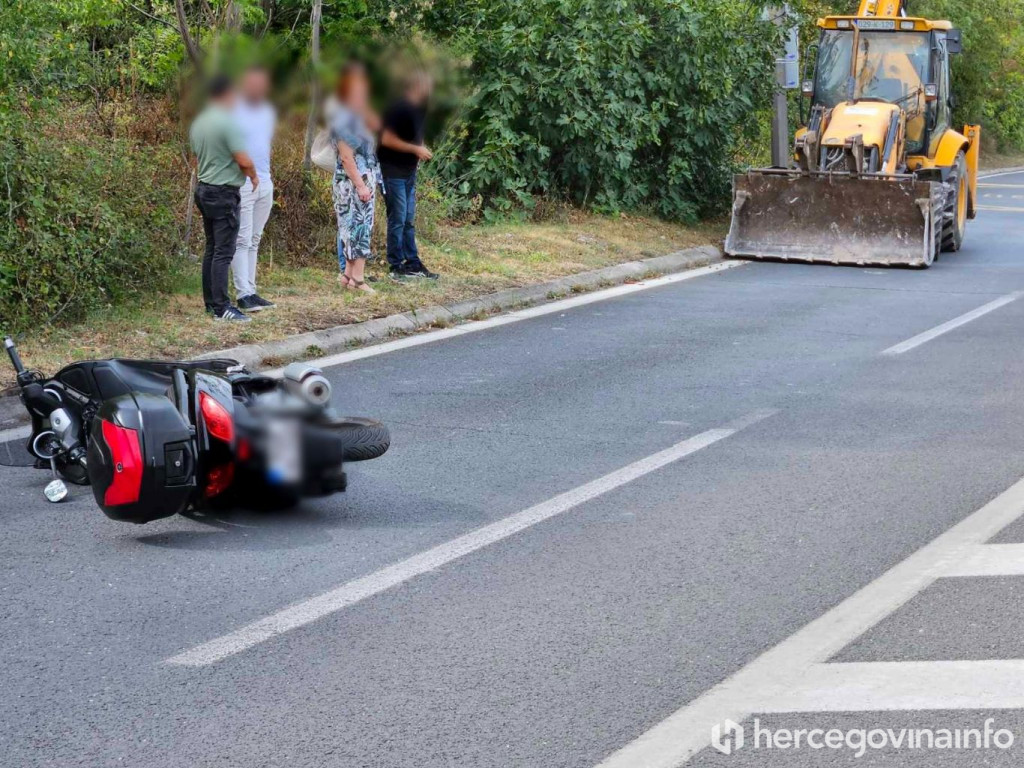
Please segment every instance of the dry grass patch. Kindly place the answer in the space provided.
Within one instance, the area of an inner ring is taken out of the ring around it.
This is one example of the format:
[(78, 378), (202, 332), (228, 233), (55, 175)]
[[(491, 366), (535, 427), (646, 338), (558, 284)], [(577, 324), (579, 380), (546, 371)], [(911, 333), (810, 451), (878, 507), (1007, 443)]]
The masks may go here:
[(996, 170), (1004, 168), (1024, 167), (1024, 154), (1004, 154), (990, 153), (982, 149), (980, 160), (981, 170), (984, 171)]
[[(529, 285), (622, 262), (661, 255), (722, 239), (721, 226), (709, 225), (693, 228), (640, 217), (612, 218), (573, 213), (560, 222), (438, 227), (434, 241), (421, 243), (421, 258), (443, 277), (439, 280), (391, 281), (381, 259), (370, 270), (378, 294), (372, 296), (341, 289), (337, 282), (337, 264), (332, 252), (320, 254), (314, 266), (292, 267), (266, 253), (260, 273), (260, 292), (278, 304), (277, 308), (256, 314), (252, 323), (240, 325), (217, 322), (203, 314), (198, 262), (183, 265), (173, 293), (152, 296), (131, 307), (110, 307), (70, 326), (39, 328), (21, 341), (22, 356), (29, 365), (49, 373), (78, 358), (130, 357), (183, 358), (236, 345), (269, 341), (300, 333), (440, 304), (448, 304), (508, 288)], [(5, 368), (0, 381), (10, 386), (14, 377)]]

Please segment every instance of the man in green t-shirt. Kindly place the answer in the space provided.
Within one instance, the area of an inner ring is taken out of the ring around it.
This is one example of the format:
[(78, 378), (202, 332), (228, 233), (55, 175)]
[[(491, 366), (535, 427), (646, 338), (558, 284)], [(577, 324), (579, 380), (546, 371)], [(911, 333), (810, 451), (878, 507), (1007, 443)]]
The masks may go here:
[(219, 320), (248, 322), (251, 318), (229, 303), (228, 278), (239, 229), (240, 188), (247, 178), (251, 180), (253, 191), (258, 187), (259, 180), (252, 161), (245, 150), (244, 137), (232, 114), (235, 97), (230, 80), (223, 76), (216, 76), (209, 83), (209, 103), (192, 123), (189, 134), (191, 147), (196, 156), (198, 182), (195, 194), (195, 202), (203, 218), (206, 242), (202, 270), (203, 293), (206, 310)]

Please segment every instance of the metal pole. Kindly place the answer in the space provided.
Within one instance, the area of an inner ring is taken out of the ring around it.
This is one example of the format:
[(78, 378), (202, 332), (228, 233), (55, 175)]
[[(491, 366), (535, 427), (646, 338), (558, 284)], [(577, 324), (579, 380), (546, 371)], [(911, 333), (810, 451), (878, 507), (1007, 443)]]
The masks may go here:
[(797, 26), (788, 3), (770, 8), (765, 11), (774, 23), (786, 28), (784, 49), (776, 60), (775, 89), (773, 97), (772, 138), (771, 144), (772, 168), (788, 168), (791, 163), (791, 150), (789, 144), (789, 127), (787, 89), (799, 88), (799, 60)]
[[(787, 168), (790, 162), (788, 105), (787, 94), (780, 86), (775, 91), (773, 98), (772, 137), (772, 168)], [(777, 65), (777, 68), (782, 69), (784, 65)]]

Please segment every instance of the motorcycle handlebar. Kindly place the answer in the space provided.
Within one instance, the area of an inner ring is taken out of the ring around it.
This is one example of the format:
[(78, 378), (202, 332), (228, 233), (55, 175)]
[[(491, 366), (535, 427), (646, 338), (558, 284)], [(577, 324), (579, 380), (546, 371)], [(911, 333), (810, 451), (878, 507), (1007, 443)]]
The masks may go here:
[(17, 374), (23, 374), (26, 370), (20, 357), (16, 349), (13, 339), (9, 337), (5, 337), (4, 341), (4, 345)]

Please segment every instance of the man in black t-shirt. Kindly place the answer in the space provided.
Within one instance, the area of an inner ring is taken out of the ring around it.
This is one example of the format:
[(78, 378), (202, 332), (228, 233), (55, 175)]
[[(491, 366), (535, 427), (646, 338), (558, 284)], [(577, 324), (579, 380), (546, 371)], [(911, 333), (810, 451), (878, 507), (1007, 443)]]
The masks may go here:
[(407, 79), (402, 97), (390, 106), (384, 116), (378, 156), (383, 178), (387, 216), (387, 254), (391, 275), (396, 278), (421, 277), (435, 279), (439, 276), (427, 269), (419, 258), (415, 235), (415, 188), (418, 162), (431, 160), (432, 154), (423, 142), (426, 106), (432, 87), (430, 77), (419, 71)]

